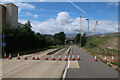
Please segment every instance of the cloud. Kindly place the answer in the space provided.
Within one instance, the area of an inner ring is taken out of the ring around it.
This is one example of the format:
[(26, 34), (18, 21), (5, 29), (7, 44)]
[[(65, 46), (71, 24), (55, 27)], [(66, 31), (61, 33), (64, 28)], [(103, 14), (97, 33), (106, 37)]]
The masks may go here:
[(38, 18), (38, 15), (36, 14), (35, 13), (34, 18)]
[(19, 8), (24, 9), (35, 9), (35, 6), (31, 4), (25, 3), (15, 3)]
[[(14, 2), (17, 0), (13, 1), (15, 0), (3, 0), (3, 2), (2, 0), (0, 4), (4, 4), (10, 2), (11, 2), (17, 6), (18, 6), (18, 13), (19, 13), (24, 9), (30, 9), (28, 10), (33, 9), (35, 9), (35, 6), (31, 4), (27, 3), (18, 2)], [(24, 0), (20, 0), (22, 1)]]
[(17, 21), (23, 24), (24, 24), (28, 21), (24, 19), (20, 19)]
[(46, 0), (40, 0), (40, 2), (44, 2)]
[(27, 3), (22, 3), (18, 2), (20, 3), (13, 3), (18, 6), (18, 13), (19, 13), (24, 9), (35, 9), (35, 6), (31, 4)]
[(33, 16), (34, 18), (38, 18), (38, 15), (36, 13), (35, 15), (31, 13), (27, 12), (26, 11), (26, 15)]
[(32, 16), (34, 15), (28, 12), (26, 12), (27, 15)]
[(59, 24), (63, 24), (64, 25), (72, 22), (73, 20), (69, 15), (69, 13), (65, 12), (61, 12), (59, 13), (58, 14), (58, 18), (57, 16), (56, 20)]
[[(33, 27), (32, 26), (32, 30), (36, 31), (34, 32), (39, 32), (43, 34), (53, 34), (63, 31), (67, 34), (74, 34), (79, 33), (80, 29), (80, 19), (79, 17), (74, 19), (72, 19), (68, 12), (60, 12), (55, 19), (53, 18), (51, 18), (43, 22), (35, 21), (32, 20), (31, 23)], [(103, 21), (99, 21), (96, 29), (95, 34), (109, 33), (118, 32), (118, 25), (117, 21), (113, 21), (105, 20)], [(87, 23), (86, 18), (82, 18), (82, 31), (83, 33), (88, 31), (88, 21)], [(94, 26), (96, 21), (94, 20), (90, 20), (90, 33), (94, 32), (93, 31)], [(24, 23), (25, 23), (26, 20), (19, 20), (19, 22)]]

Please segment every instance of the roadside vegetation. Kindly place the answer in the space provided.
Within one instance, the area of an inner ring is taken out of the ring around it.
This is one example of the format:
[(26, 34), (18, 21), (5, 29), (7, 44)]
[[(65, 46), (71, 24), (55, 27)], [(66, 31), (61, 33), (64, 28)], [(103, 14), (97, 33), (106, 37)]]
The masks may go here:
[[(115, 69), (119, 69), (116, 67), (117, 65), (119, 67), (120, 69), (120, 64), (118, 62), (119, 58), (118, 60), (118, 57), (120, 53), (118, 53), (118, 37), (120, 36), (112, 36), (108, 37), (103, 37), (91, 38), (89, 41), (89, 46), (87, 42), (86, 46), (84, 48), (88, 49), (89, 48), (88, 52), (92, 54), (93, 55), (97, 54), (99, 58), (103, 61), (104, 61), (104, 56), (107, 55), (108, 62), (114, 65), (116, 65), (116, 66), (114, 66)], [(112, 62), (112, 55), (114, 55), (115, 59), (114, 60), (116, 61)]]
[(24, 53), (26, 52), (27, 53), (35, 52), (48, 49), (53, 48), (55, 48), (60, 47), (60, 46), (65, 44), (65, 40), (66, 36), (64, 32), (62, 32), (54, 34), (52, 38), (44, 36), (43, 34), (37, 33), (36, 34), (33, 30), (32, 32), (32, 28), (31, 23), (28, 19), (27, 23), (25, 23), (23, 27), (19, 27), (19, 26), (15, 28), (8, 29), (4, 29), (3, 32), (3, 33), (5, 36), (6, 34), (5, 41), (7, 44), (6, 48), (5, 46), (5, 51), (7, 54), (8, 55), (10, 53), (15, 53), (19, 52)]
[[(81, 47), (87, 51), (89, 53), (94, 56), (96, 53), (97, 55), (97, 56), (100, 60), (107, 64), (110, 65), (110, 64), (114, 65), (115, 65), (117, 66), (113, 66), (111, 67), (115, 67), (113, 68), (118, 69), (118, 66), (120, 69), (120, 63), (118, 63), (118, 59), (119, 61), (118, 57), (120, 53), (118, 53), (118, 37), (120, 36), (109, 36), (107, 37), (97, 37), (91, 38), (88, 40), (87, 38), (87, 41), (85, 45), (83, 46), (81, 46)], [(109, 62), (107, 63), (105, 62), (104, 62), (104, 58), (106, 54), (107, 56), (108, 61)], [(115, 59), (114, 63), (113, 61), (112, 63), (112, 55), (114, 55)], [(78, 43), (77, 46), (79, 46), (80, 48), (80, 46)], [(109, 64), (108, 63), (109, 63), (111, 63)]]

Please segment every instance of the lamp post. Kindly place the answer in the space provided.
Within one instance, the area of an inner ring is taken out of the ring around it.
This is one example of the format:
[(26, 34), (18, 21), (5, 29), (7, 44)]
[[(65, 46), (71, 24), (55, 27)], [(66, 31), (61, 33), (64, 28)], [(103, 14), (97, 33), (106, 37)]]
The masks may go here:
[(88, 49), (89, 47), (89, 19), (85, 19), (88, 21)]
[(81, 41), (82, 29), (82, 16), (80, 16), (80, 47), (81, 45)]

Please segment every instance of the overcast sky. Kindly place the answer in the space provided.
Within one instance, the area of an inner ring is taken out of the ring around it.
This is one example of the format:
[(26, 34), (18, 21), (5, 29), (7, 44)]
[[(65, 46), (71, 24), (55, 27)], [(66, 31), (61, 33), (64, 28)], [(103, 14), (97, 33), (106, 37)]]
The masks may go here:
[(118, 3), (116, 2), (72, 2), (68, 0), (68, 2), (32, 2), (17, 2), (13, 4), (16, 4), (19, 8), (18, 12), (19, 18), (19, 22), (24, 23), (29, 19), (31, 20), (32, 24), (32, 30), (36, 31), (34, 32), (39, 32), (42, 34), (54, 34), (63, 31), (67, 34), (67, 36), (75, 35), (75, 34), (79, 33), (80, 27), (80, 14), (82, 17), (82, 33), (87, 32), (87, 23), (86, 18), (89, 18), (90, 20), (90, 33), (94, 32), (93, 31), (94, 26), (96, 21), (98, 20), (98, 24), (96, 29), (95, 34), (108, 33), (118, 32)]

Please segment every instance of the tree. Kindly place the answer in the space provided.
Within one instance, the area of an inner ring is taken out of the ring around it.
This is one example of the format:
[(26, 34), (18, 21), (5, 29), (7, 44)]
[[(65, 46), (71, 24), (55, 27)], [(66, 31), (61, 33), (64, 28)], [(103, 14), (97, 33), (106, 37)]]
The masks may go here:
[(75, 43), (80, 43), (80, 38), (81, 34), (79, 32), (75, 37)]
[(64, 32), (62, 32), (55, 34), (54, 37), (55, 43), (56, 41), (58, 45), (58, 43), (64, 45), (65, 43), (66, 36)]
[(32, 31), (31, 27), (32, 28), (30, 20), (28, 20), (27, 23), (25, 23), (24, 27), (18, 27), (10, 29), (5, 30), (3, 31), (4, 35), (6, 35), (5, 41), (6, 40), (5, 42), (7, 43), (7, 47), (6, 45), (5, 50), (7, 53), (12, 52), (25, 51), (30, 49), (34, 49), (41, 48), (41, 49), (49, 46), (53, 45), (53, 44), (52, 40), (48, 39), (44, 36), (39, 33), (34, 33), (36, 32)]
[(80, 44), (82, 45), (80, 46), (84, 46), (86, 44), (87, 40), (86, 32), (85, 34), (84, 32), (82, 36), (79, 32), (75, 37), (75, 43)]
[(86, 45), (87, 39), (86, 33), (84, 33), (81, 37), (81, 46), (82, 46)]
[(32, 31), (31, 28), (32, 28), (31, 23), (31, 21), (29, 19), (26, 24), (25, 22), (24, 28), (25, 27), (27, 31)]

